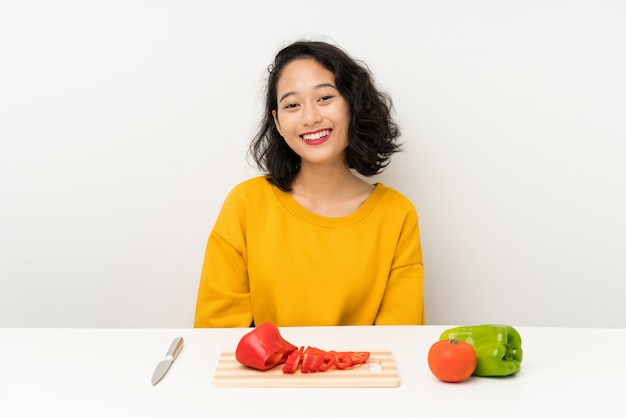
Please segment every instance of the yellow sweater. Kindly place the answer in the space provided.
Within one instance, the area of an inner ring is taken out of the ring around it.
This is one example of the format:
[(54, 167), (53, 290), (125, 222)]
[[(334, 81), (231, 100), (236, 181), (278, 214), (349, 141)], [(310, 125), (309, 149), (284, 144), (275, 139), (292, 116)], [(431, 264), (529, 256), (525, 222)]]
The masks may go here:
[(228, 195), (208, 239), (198, 293), (194, 327), (248, 327), (253, 323), (272, 322), (279, 326), (424, 324), (423, 269), (417, 214), (413, 204), (403, 195), (379, 182), (373, 192), (357, 211), (345, 217), (332, 218), (316, 215), (298, 204), (290, 194), (282, 191), (261, 176), (239, 183)]

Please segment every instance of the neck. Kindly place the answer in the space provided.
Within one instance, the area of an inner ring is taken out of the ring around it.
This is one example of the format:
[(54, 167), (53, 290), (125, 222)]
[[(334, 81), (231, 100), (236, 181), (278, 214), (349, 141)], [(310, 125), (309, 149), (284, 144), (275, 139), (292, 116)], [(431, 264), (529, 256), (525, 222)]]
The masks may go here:
[(373, 191), (374, 186), (353, 174), (346, 165), (321, 166), (316, 164), (313, 168), (304, 164), (293, 182), (291, 195), (298, 203), (310, 211), (323, 216), (334, 217), (346, 216), (356, 211)]
[(292, 185), (294, 192), (299, 194), (312, 195), (320, 197), (331, 197), (353, 187), (356, 182), (361, 181), (344, 165), (331, 165), (325, 166), (315, 165), (313, 168), (311, 165), (303, 164)]

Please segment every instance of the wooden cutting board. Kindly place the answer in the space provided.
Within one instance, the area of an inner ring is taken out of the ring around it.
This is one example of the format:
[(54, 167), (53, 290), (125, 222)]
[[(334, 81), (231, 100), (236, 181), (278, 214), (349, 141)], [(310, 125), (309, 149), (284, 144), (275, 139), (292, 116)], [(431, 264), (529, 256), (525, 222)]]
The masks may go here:
[(280, 365), (268, 371), (261, 371), (245, 367), (236, 360), (234, 351), (224, 351), (220, 354), (213, 381), (214, 387), (398, 387), (400, 383), (398, 372), (392, 353), (387, 350), (357, 350), (370, 352), (370, 357), (367, 363), (354, 368), (341, 370), (333, 368), (325, 372), (309, 373), (302, 373), (298, 371), (292, 374), (283, 373)]

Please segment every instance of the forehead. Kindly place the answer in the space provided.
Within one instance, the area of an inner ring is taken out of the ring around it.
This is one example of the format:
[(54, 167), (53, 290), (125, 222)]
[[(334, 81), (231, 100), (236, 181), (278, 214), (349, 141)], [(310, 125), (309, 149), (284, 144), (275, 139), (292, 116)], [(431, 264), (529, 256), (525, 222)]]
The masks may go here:
[(322, 84), (335, 84), (335, 79), (334, 74), (313, 58), (299, 58), (287, 64), (283, 69), (277, 81), (277, 92), (293, 91), (297, 91), (308, 88), (313, 88)]

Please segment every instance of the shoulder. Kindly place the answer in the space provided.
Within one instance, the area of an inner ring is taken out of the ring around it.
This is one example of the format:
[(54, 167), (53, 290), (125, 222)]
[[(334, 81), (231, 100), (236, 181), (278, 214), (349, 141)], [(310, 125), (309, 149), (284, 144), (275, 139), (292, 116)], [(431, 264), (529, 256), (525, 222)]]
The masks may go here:
[(411, 211), (415, 211), (415, 207), (412, 201), (406, 196), (397, 190), (387, 186), (382, 183), (376, 183), (376, 191), (381, 193), (381, 198), (380, 200), (384, 205), (392, 207), (403, 210)]
[(258, 176), (243, 181), (237, 184), (231, 189), (227, 195), (225, 202), (226, 205), (244, 205), (255, 204), (273, 194), (273, 185), (268, 181), (266, 176)]
[(413, 202), (406, 196), (400, 192), (392, 188), (387, 187), (379, 183), (376, 188), (380, 187), (384, 192), (377, 209), (379, 214), (384, 214), (384, 221), (396, 226), (403, 231), (419, 231), (419, 218), (417, 210)]
[(232, 225), (232, 223), (239, 223), (242, 219), (247, 217), (251, 214), (258, 213), (260, 208), (266, 208), (268, 200), (273, 193), (271, 184), (267, 181), (265, 176), (258, 176), (241, 182), (232, 187), (223, 201), (219, 215), (217, 224), (221, 224)]
[(253, 193), (264, 192), (268, 190), (271, 190), (272, 186), (270, 182), (268, 181), (266, 176), (258, 176), (243, 181), (234, 186), (229, 193), (237, 195), (240, 194), (247, 195)]

